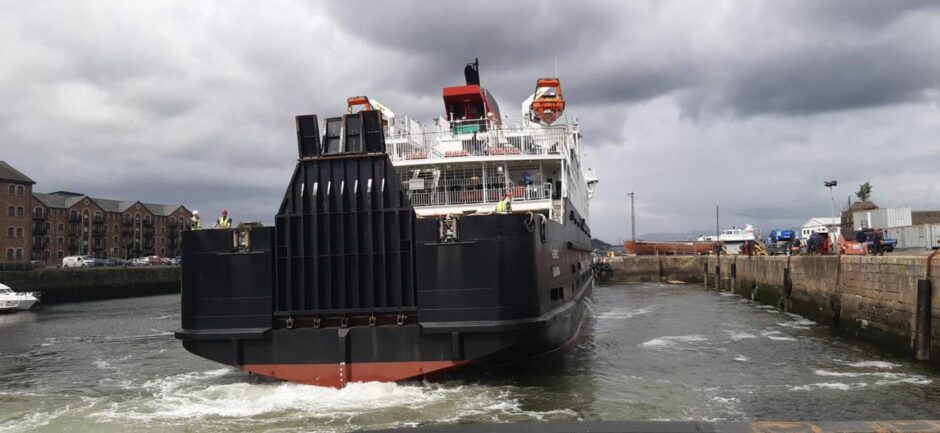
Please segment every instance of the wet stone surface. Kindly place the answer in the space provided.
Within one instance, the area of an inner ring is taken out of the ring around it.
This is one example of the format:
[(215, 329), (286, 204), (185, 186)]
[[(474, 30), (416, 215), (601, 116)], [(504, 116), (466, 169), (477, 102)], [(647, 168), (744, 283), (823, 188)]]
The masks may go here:
[(338, 390), (270, 381), (218, 365), (186, 353), (171, 334), (179, 325), (178, 295), (37, 307), (35, 311), (0, 316), (0, 431), (340, 431), (445, 423), (568, 420), (824, 420), (936, 418), (940, 411), (940, 373), (923, 366), (887, 355), (863, 344), (831, 336), (828, 328), (734, 296), (701, 290), (701, 286), (646, 283), (596, 287), (592, 320), (584, 328), (584, 335), (563, 353), (499, 371), (465, 374), (437, 383), (357, 384)]

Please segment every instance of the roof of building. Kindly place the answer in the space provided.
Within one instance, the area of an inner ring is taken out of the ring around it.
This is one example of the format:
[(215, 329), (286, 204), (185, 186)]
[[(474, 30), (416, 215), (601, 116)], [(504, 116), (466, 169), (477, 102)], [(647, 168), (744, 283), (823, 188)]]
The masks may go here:
[(813, 227), (818, 226), (837, 225), (841, 224), (841, 217), (815, 217), (810, 219), (801, 226), (804, 227)]
[(142, 203), (149, 211), (155, 215), (160, 216), (168, 216), (182, 205), (167, 205), (146, 203)]
[[(85, 198), (92, 200), (97, 204), (106, 212), (123, 213), (139, 202), (137, 201), (127, 201), (90, 197), (83, 194), (64, 191), (58, 191), (51, 193), (40, 193), (34, 192), (33, 196), (45, 206), (51, 208), (68, 208)], [(155, 215), (162, 216), (168, 216), (183, 205), (165, 205), (159, 204), (141, 203), (146, 209)]]
[(33, 196), (48, 208), (68, 208), (87, 196), (82, 195), (62, 194), (58, 192), (54, 193), (42, 193), (34, 192)]
[(4, 161), (0, 160), (0, 180), (11, 181), (21, 183), (35, 184), (36, 182)]
[(101, 208), (107, 212), (113, 212), (117, 213), (124, 212), (136, 203), (136, 201), (124, 201), (108, 199), (96, 198), (92, 197), (91, 199), (97, 203)]

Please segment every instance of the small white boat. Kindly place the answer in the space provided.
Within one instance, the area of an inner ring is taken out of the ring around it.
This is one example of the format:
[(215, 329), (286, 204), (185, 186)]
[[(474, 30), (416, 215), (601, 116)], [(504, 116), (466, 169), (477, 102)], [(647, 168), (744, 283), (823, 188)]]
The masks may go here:
[(30, 292), (15, 292), (9, 287), (1, 283), (0, 284), (0, 311), (6, 311), (29, 310), (32, 306), (38, 302), (38, 297), (36, 293)]
[[(718, 238), (725, 248), (728, 254), (741, 254), (743, 244), (747, 241), (759, 242), (761, 238), (761, 233), (760, 229), (748, 224), (743, 229), (734, 227), (722, 231)], [(715, 235), (698, 237), (698, 241), (715, 241)]]

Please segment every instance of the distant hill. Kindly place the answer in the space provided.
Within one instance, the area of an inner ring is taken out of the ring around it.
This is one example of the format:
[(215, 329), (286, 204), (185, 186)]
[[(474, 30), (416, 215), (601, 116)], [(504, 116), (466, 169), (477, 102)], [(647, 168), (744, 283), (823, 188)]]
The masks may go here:
[(610, 249), (613, 245), (598, 239), (591, 239), (591, 243), (593, 248), (595, 249), (602, 250), (606, 250)]

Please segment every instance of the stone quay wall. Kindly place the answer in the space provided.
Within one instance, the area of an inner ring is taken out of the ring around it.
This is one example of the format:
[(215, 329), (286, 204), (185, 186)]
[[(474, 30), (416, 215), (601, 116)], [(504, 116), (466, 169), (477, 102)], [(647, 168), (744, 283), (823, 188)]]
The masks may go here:
[(40, 303), (44, 304), (70, 302), (74, 302), (175, 293), (180, 293), (181, 275), (179, 266), (156, 266), (154, 267), (49, 269), (0, 272), (0, 282), (18, 291), (35, 291), (42, 292)]
[[(611, 267), (612, 275), (598, 280), (604, 282), (622, 282), (678, 280), (705, 283), (707, 287), (731, 292), (806, 317), (819, 323), (831, 326), (841, 334), (865, 340), (899, 353), (915, 355), (918, 345), (918, 281), (926, 279), (929, 258), (925, 256), (885, 256), (879, 257), (857, 256), (720, 256), (638, 256), (601, 259)], [(930, 306), (920, 323), (929, 322), (929, 360), (940, 365), (940, 256), (930, 261), (932, 289)]]

